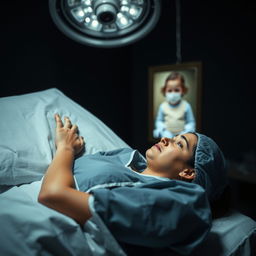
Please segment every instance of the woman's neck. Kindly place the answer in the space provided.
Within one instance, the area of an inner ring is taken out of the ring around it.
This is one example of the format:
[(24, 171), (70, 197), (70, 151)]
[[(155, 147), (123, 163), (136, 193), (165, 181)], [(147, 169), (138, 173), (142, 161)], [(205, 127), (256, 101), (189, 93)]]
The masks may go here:
[(145, 167), (147, 168), (141, 173), (144, 174), (154, 176), (164, 177), (167, 178), (172, 178), (168, 176), (170, 175), (166, 175), (168, 174), (163, 172), (158, 172), (154, 170), (149, 167)]

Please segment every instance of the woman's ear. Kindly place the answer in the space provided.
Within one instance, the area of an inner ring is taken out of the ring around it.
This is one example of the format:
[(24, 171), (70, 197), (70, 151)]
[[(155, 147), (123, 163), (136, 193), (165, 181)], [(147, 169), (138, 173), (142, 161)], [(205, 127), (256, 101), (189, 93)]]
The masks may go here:
[(182, 180), (190, 182), (191, 181), (195, 178), (195, 170), (192, 168), (188, 168), (190, 169), (185, 169), (180, 172), (179, 175), (179, 176), (181, 179)]

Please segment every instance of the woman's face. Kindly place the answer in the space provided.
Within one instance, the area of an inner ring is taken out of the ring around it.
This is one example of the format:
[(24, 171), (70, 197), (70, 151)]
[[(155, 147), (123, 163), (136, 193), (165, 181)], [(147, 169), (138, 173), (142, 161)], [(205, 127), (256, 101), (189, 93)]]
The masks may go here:
[(156, 144), (146, 151), (146, 155), (148, 167), (158, 172), (166, 172), (170, 178), (177, 178), (180, 171), (181, 171), (185, 168), (189, 168), (187, 165), (188, 160), (190, 160), (193, 155), (194, 151), (194, 147), (196, 146), (197, 142), (197, 135), (190, 133), (179, 135), (171, 139), (167, 138), (162, 138), (159, 143)]
[(167, 93), (176, 92), (174, 93), (179, 93), (183, 94), (181, 83), (180, 79), (175, 79), (177, 80), (169, 80), (166, 85), (165, 91), (165, 95)]

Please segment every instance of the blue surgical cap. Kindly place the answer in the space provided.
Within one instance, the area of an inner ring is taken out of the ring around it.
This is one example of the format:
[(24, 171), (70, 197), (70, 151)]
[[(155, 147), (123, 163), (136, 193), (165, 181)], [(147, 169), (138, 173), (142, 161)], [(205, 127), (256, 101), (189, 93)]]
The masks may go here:
[(193, 183), (199, 184), (201, 186), (205, 189), (207, 194), (210, 201), (217, 199), (222, 193), (224, 189), (227, 184), (227, 177), (226, 162), (224, 156), (222, 152), (216, 143), (210, 138), (202, 134), (196, 133), (198, 137), (197, 147), (195, 154), (195, 167), (196, 175)]

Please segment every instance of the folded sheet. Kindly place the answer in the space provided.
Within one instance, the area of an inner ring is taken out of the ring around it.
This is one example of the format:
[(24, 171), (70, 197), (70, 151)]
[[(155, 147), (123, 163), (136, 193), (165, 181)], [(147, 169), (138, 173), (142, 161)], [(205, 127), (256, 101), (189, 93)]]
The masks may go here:
[(86, 155), (100, 151), (106, 151), (122, 147), (128, 147), (128, 145), (121, 139), (108, 127), (95, 116), (65, 95), (57, 89), (54, 88), (43, 91), (17, 96), (6, 97), (0, 99), (0, 114), (1, 118), (0, 127), (0, 189), (6, 187), (36, 181), (41, 179), (52, 159), (55, 151), (54, 139), (55, 127), (54, 114), (59, 113), (62, 117), (69, 116), (74, 124), (77, 124), (80, 130), (80, 135), (85, 138), (86, 146)]

